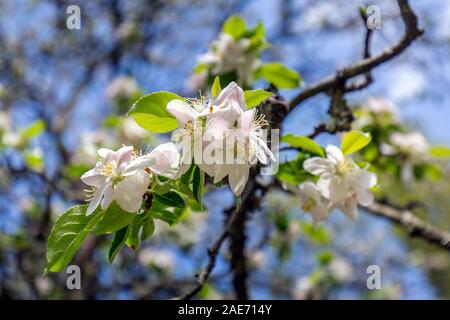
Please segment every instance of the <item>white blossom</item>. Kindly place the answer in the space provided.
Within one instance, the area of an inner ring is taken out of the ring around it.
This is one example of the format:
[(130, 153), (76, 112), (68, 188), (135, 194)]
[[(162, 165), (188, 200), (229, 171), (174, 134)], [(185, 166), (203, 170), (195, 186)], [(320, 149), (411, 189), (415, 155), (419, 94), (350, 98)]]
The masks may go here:
[(119, 98), (127, 98), (136, 93), (139, 89), (138, 85), (135, 79), (129, 76), (119, 76), (112, 81), (108, 86), (106, 90), (106, 94), (108, 98), (112, 100)]
[(210, 66), (212, 67), (212, 73), (215, 75), (222, 74), (234, 71), (236, 72), (240, 83), (248, 84), (252, 82), (253, 71), (257, 69), (261, 62), (258, 57), (258, 53), (252, 52), (250, 51), (251, 42), (249, 39), (243, 38), (236, 40), (230, 35), (226, 33), (221, 33), (218, 40), (214, 41), (211, 46), (210, 51), (202, 55), (198, 59), (198, 63)]
[(373, 202), (373, 194), (369, 189), (376, 185), (377, 181), (376, 175), (363, 169), (359, 168), (353, 160), (343, 155), (342, 151), (335, 146), (330, 145), (326, 148), (327, 156), (326, 158), (315, 157), (308, 159), (304, 162), (304, 169), (308, 172), (319, 177), (317, 185), (323, 196), (331, 202), (332, 208), (338, 208), (346, 214), (352, 220), (356, 218), (358, 214), (357, 208), (358, 204), (365, 206), (370, 206)]
[(383, 113), (385, 114), (398, 115), (398, 110), (395, 105), (388, 101), (384, 99), (380, 98), (370, 98), (372, 99), (368, 99), (362, 106), (361, 109), (364, 111), (371, 112), (377, 114)]
[(426, 154), (428, 150), (429, 145), (426, 139), (420, 132), (416, 132), (406, 133), (395, 132), (390, 136), (390, 140), (391, 144), (395, 147), (401, 152), (411, 156), (416, 155)]
[(132, 146), (125, 146), (116, 151), (104, 148), (99, 150), (98, 153), (101, 159), (94, 168), (85, 173), (81, 178), (82, 181), (93, 188), (93, 192), (87, 212), (87, 214), (91, 214), (100, 204), (103, 210), (107, 209), (113, 200), (125, 211), (135, 213), (140, 209), (143, 196), (147, 190), (152, 174), (161, 175), (171, 178), (175, 175), (179, 161), (179, 154), (175, 146), (171, 143), (167, 143), (159, 146), (146, 155), (135, 157)]
[[(233, 163), (224, 162), (215, 166), (215, 171), (214, 182), (217, 183), (227, 176), (231, 188), (234, 194), (238, 196), (242, 193), (249, 178), (249, 171), (252, 165), (258, 160), (263, 164), (267, 164), (269, 160), (276, 161), (275, 156), (268, 147), (266, 142), (261, 137), (261, 129), (266, 124), (264, 118), (257, 115), (256, 109), (250, 109), (241, 114), (237, 121), (237, 131), (228, 132), (225, 139), (236, 139), (235, 143), (226, 143), (225, 153), (232, 153), (234, 161)], [(230, 133), (235, 135), (231, 137)]]

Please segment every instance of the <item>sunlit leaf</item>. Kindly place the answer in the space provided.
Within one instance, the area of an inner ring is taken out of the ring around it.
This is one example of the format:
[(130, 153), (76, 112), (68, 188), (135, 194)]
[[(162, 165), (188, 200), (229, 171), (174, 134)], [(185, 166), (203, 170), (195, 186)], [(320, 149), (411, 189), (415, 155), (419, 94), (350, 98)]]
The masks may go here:
[(292, 134), (287, 134), (281, 138), (281, 142), (283, 142), (287, 143), (292, 147), (296, 148), (300, 148), (306, 151), (308, 151), (314, 154), (316, 154), (322, 157), (326, 156), (325, 155), (323, 148), (313, 140), (307, 137), (303, 136), (296, 136)]
[(430, 155), (434, 156), (435, 157), (450, 157), (450, 147), (437, 145), (435, 146), (430, 147), (429, 151)]
[(177, 128), (177, 124), (176, 120), (166, 109), (169, 102), (177, 99), (185, 101), (184, 99), (174, 93), (162, 91), (149, 94), (142, 97), (135, 103), (129, 112), (129, 115), (133, 117), (137, 124), (143, 128), (156, 133), (162, 133), (171, 131)]
[(219, 75), (218, 77), (217, 75), (215, 78), (212, 86), (211, 89), (212, 98), (214, 98), (218, 96), (221, 90), (220, 79)]
[(90, 229), (97, 223), (102, 216), (96, 212), (90, 215), (86, 215), (87, 205), (79, 205), (68, 209), (57, 219), (50, 233), (47, 244), (47, 271), (54, 272), (58, 272), (67, 266), (81, 245), (83, 241), (88, 234)]
[(360, 131), (350, 131), (344, 135), (341, 145), (341, 149), (344, 154), (348, 155), (360, 150), (369, 144), (371, 140), (371, 137), (369, 133), (365, 133)]
[(301, 82), (301, 78), (299, 73), (287, 67), (280, 63), (268, 63), (261, 65), (256, 74), (257, 78), (261, 77), (270, 83), (281, 89), (288, 89), (297, 88)]
[(108, 208), (103, 212), (101, 217), (97, 224), (92, 228), (91, 232), (98, 235), (102, 234), (106, 234), (115, 232), (130, 224), (133, 220), (136, 214), (127, 212), (122, 209), (113, 201)]
[(247, 29), (245, 20), (241, 17), (237, 15), (233, 15), (228, 18), (225, 22), (223, 26), (222, 31), (231, 35), (236, 40), (240, 38), (246, 31), (246, 29)]
[(255, 107), (259, 105), (264, 101), (271, 96), (272, 96), (272, 93), (264, 90), (262, 89), (257, 89), (255, 90), (248, 90), (244, 91), (244, 95), (246, 103), (247, 108), (251, 108)]

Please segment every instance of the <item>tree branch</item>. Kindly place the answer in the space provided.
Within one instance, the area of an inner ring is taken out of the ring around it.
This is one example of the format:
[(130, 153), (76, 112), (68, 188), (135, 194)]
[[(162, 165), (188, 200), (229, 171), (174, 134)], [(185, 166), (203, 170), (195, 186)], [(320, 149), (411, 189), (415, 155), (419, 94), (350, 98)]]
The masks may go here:
[(450, 233), (441, 230), (429, 223), (415, 216), (409, 211), (400, 209), (387, 205), (377, 202), (366, 208), (371, 214), (385, 218), (404, 228), (408, 232), (411, 237), (419, 237), (450, 251)]
[(401, 16), (405, 26), (405, 32), (399, 42), (393, 46), (386, 49), (379, 54), (375, 56), (363, 59), (337, 72), (335, 75), (329, 76), (307, 87), (290, 102), (290, 111), (294, 109), (300, 103), (316, 95), (327, 91), (337, 86), (341, 81), (345, 81), (354, 77), (368, 72), (379, 65), (395, 57), (400, 54), (416, 39), (423, 34), (423, 30), (419, 28), (417, 18), (415, 14), (409, 6), (408, 0), (398, 0)]

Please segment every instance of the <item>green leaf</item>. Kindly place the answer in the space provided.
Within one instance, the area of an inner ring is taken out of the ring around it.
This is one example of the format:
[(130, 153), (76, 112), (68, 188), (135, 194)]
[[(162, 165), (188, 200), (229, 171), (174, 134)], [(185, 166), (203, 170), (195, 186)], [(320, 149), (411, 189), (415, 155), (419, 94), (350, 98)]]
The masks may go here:
[(91, 168), (89, 165), (85, 164), (70, 164), (65, 167), (64, 176), (68, 177), (70, 179), (78, 179), (87, 171)]
[(247, 30), (243, 36), (244, 37), (250, 40), (250, 45), (248, 49), (249, 52), (260, 52), (268, 47), (268, 42), (266, 41), (265, 34), (264, 26), (262, 22), (260, 21), (255, 28), (251, 29), (252, 30)]
[(370, 133), (366, 133), (359, 131), (350, 131), (345, 134), (342, 141), (341, 145), (341, 149), (344, 154), (347, 155), (351, 154), (359, 150), (360, 150), (369, 144), (371, 140), (371, 136)]
[(138, 125), (139, 125), (143, 128), (156, 133), (162, 133), (171, 131), (177, 128), (177, 123), (175, 117), (169, 113), (166, 109), (169, 102), (177, 99), (185, 101), (183, 98), (171, 92), (160, 91), (162, 92), (157, 92), (146, 95), (137, 100), (129, 112)]
[(292, 134), (287, 134), (281, 138), (281, 142), (284, 142), (295, 148), (300, 148), (304, 150), (318, 155), (322, 157), (326, 156), (325, 155), (323, 148), (313, 140), (307, 137), (303, 136), (296, 136)]
[(174, 191), (171, 191), (161, 195), (157, 194), (153, 195), (155, 199), (159, 201), (161, 203), (169, 207), (185, 208), (185, 203), (182, 197), (178, 193)]
[(121, 208), (113, 201), (108, 208), (108, 209), (104, 211), (101, 218), (96, 225), (92, 228), (91, 232), (97, 235), (113, 233), (129, 225), (133, 220), (137, 214), (126, 212)]
[(158, 219), (165, 222), (170, 225), (173, 225), (179, 222), (179, 217), (177, 213), (170, 211), (167, 207), (162, 204), (156, 199), (155, 198), (152, 204), (151, 215), (154, 219)]
[(283, 89), (289, 89), (296, 88), (300, 85), (301, 79), (300, 75), (295, 71), (287, 67), (280, 63), (268, 63), (261, 65), (256, 74), (257, 79), (261, 77), (270, 83), (274, 84), (277, 87)]
[(220, 91), (222, 90), (221, 87), (220, 82), (220, 78), (221, 77), (217, 76), (215, 78), (212, 86), (211, 89), (212, 98), (214, 98), (219, 95)]
[(24, 129), (20, 131), (21, 138), (27, 140), (37, 136), (42, 133), (45, 129), (45, 123), (44, 121), (40, 119), (32, 123), (31, 125)]
[(257, 89), (255, 90), (248, 90), (244, 91), (244, 95), (246, 103), (247, 108), (251, 108), (255, 107), (259, 105), (264, 101), (271, 96), (272, 96), (272, 93), (264, 90), (262, 89)]
[(202, 208), (202, 199), (205, 179), (204, 172), (200, 170), (200, 169), (197, 165), (194, 171), (193, 182), (193, 191), (195, 198)]
[(450, 147), (437, 145), (435, 146), (430, 147), (429, 152), (431, 156), (436, 157), (450, 157)]
[(192, 179), (193, 173), (195, 169), (195, 165), (193, 162), (190, 167), (187, 172), (186, 172), (180, 177), (180, 181), (182, 184), (189, 185)]
[(246, 31), (246, 29), (247, 29), (245, 20), (241, 17), (237, 15), (231, 15), (225, 22), (223, 26), (222, 31), (231, 35), (236, 40), (240, 38)]
[(129, 231), (129, 226), (127, 226), (117, 231), (114, 235), (108, 255), (109, 261), (111, 263), (113, 262), (115, 257), (121, 248), (124, 244), (127, 238)]
[(141, 241), (144, 241), (152, 236), (154, 232), (155, 228), (154, 220), (150, 217), (149, 217), (145, 224), (143, 225), (141, 237)]
[(89, 230), (96, 224), (102, 215), (95, 212), (90, 215), (86, 216), (87, 205), (79, 205), (68, 209), (57, 219), (50, 233), (47, 244), (47, 260), (48, 262), (46, 270), (52, 272), (58, 272), (66, 267), (81, 245), (83, 241), (88, 234)]
[(127, 246), (134, 250), (138, 250), (140, 243), (140, 233), (141, 229), (149, 217), (147, 213), (142, 213), (144, 214), (136, 214), (133, 221), (131, 225), (129, 226), (130, 230), (126, 239), (125, 242)]
[(24, 151), (24, 159), (27, 166), (35, 171), (40, 172), (44, 167), (44, 160), (41, 154), (33, 152), (28, 151)]
[(200, 73), (204, 71), (207, 71), (208, 67), (208, 65), (206, 64), (197, 64), (194, 68), (193, 73), (196, 74)]
[(300, 151), (297, 156), (297, 159), (291, 161), (285, 162), (280, 164), (279, 169), (276, 175), (277, 179), (288, 183), (293, 185), (297, 185), (305, 181), (314, 179), (314, 176), (304, 170), (303, 165), (304, 161), (310, 157), (310, 154)]

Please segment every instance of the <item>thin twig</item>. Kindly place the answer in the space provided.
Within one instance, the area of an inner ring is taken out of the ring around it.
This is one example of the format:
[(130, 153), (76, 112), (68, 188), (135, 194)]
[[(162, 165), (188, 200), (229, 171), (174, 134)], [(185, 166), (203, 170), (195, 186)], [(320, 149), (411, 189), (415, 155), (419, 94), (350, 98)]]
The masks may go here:
[(366, 73), (383, 63), (390, 60), (400, 54), (416, 39), (423, 34), (423, 30), (419, 28), (417, 18), (415, 14), (409, 6), (408, 0), (398, 0), (401, 16), (405, 26), (405, 31), (399, 42), (393, 46), (386, 49), (379, 54), (372, 57), (361, 60), (349, 66), (344, 68), (333, 75), (327, 77), (307, 87), (290, 102), (290, 111), (292, 111), (298, 104), (320, 93), (326, 92), (336, 86), (341, 82), (362, 74)]

